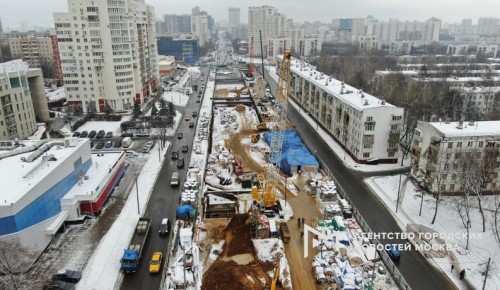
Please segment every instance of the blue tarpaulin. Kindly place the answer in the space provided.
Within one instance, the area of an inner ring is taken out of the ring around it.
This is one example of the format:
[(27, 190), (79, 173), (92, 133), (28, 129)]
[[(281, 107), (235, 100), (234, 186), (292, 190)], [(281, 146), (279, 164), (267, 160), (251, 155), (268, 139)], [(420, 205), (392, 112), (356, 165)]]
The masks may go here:
[(182, 205), (178, 207), (176, 211), (176, 216), (179, 218), (188, 218), (195, 215), (195, 211), (192, 206), (188, 205)]
[[(318, 167), (319, 165), (318, 161), (315, 158), (303, 144), (299, 136), (296, 131), (292, 130), (284, 131), (284, 139), (283, 143), (281, 160), (279, 160), (280, 169), (284, 171), (288, 174), (292, 173), (292, 168), (296, 168), (299, 166), (313, 166)], [(264, 141), (269, 145), (271, 141), (272, 134), (277, 134), (274, 132), (268, 132), (264, 133)], [(285, 163), (289, 164), (285, 168)], [(277, 161), (272, 160), (273, 164)]]

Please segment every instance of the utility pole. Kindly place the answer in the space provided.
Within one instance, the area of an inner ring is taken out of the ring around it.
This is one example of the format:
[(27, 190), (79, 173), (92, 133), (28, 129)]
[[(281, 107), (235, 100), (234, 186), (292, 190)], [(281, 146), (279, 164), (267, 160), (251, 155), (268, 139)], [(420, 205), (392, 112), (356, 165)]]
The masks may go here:
[(264, 54), (262, 40), (261, 30), (259, 30), (260, 45), (261, 49), (261, 57), (262, 73), (262, 78), (265, 79), (264, 66)]
[(135, 181), (136, 189), (137, 205), (138, 214), (140, 215), (139, 197), (138, 189), (138, 185), (137, 181), (138, 177), (137, 175)]
[(489, 271), (491, 259), (491, 255), (488, 260), (487, 266), (484, 279), (482, 289), (483, 290), (485, 289), (487, 279)]
[(398, 210), (399, 202), (400, 198), (400, 194), (401, 182), (402, 174), (400, 174), (399, 181), (398, 189), (397, 198), (396, 209), (395, 211), (397, 214)]

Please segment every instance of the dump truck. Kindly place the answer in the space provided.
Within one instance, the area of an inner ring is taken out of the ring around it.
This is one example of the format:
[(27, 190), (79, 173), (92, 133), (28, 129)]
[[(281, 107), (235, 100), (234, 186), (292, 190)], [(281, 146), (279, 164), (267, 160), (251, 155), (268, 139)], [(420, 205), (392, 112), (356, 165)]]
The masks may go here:
[(291, 236), (286, 222), (281, 222), (279, 223), (280, 233), (281, 237), (283, 241), (284, 242), (286, 243), (290, 241)]
[(147, 240), (149, 231), (151, 226), (151, 218), (141, 217), (138, 222), (134, 232), (130, 243), (127, 249), (124, 250), (124, 253), (121, 259), (121, 265), (120, 270), (125, 273), (132, 273), (137, 271), (138, 267), (141, 257), (143, 249)]

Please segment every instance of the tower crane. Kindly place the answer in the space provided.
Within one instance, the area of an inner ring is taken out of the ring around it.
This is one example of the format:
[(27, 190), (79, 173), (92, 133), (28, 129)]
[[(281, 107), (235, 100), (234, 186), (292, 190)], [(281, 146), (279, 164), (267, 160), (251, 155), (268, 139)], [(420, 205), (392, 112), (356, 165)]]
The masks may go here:
[[(274, 113), (271, 117), (268, 127), (271, 133), (269, 162), (266, 171), (266, 180), (263, 187), (259, 191), (261, 192), (252, 192), (254, 199), (258, 202), (263, 201), (266, 208), (275, 208), (276, 204), (276, 190), (280, 182), (279, 167), (281, 159), (285, 132), (283, 131), (288, 128), (287, 114), (288, 98), (291, 76), (291, 72), (290, 68), (291, 62), (291, 53), (285, 49), (283, 56), (278, 77), (278, 83), (276, 93), (276, 100), (274, 108)], [(257, 189), (253, 189), (253, 191), (257, 191)]]
[(248, 71), (248, 75), (251, 77), (253, 77), (254, 70), (253, 59), (253, 53), (254, 47), (253, 49), (254, 43), (254, 38), (252, 35), (249, 51), (249, 58)]

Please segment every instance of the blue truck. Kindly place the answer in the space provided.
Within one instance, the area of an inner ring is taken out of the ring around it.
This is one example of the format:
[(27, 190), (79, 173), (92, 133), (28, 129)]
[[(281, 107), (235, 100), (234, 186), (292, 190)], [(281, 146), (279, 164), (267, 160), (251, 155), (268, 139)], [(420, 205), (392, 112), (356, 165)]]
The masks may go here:
[(121, 265), (120, 270), (125, 273), (132, 273), (137, 271), (138, 267), (141, 257), (143, 249), (147, 240), (149, 231), (151, 226), (151, 218), (141, 217), (143, 218), (139, 218), (136, 228), (131, 240), (130, 244), (127, 249), (124, 250), (124, 253), (120, 261)]

